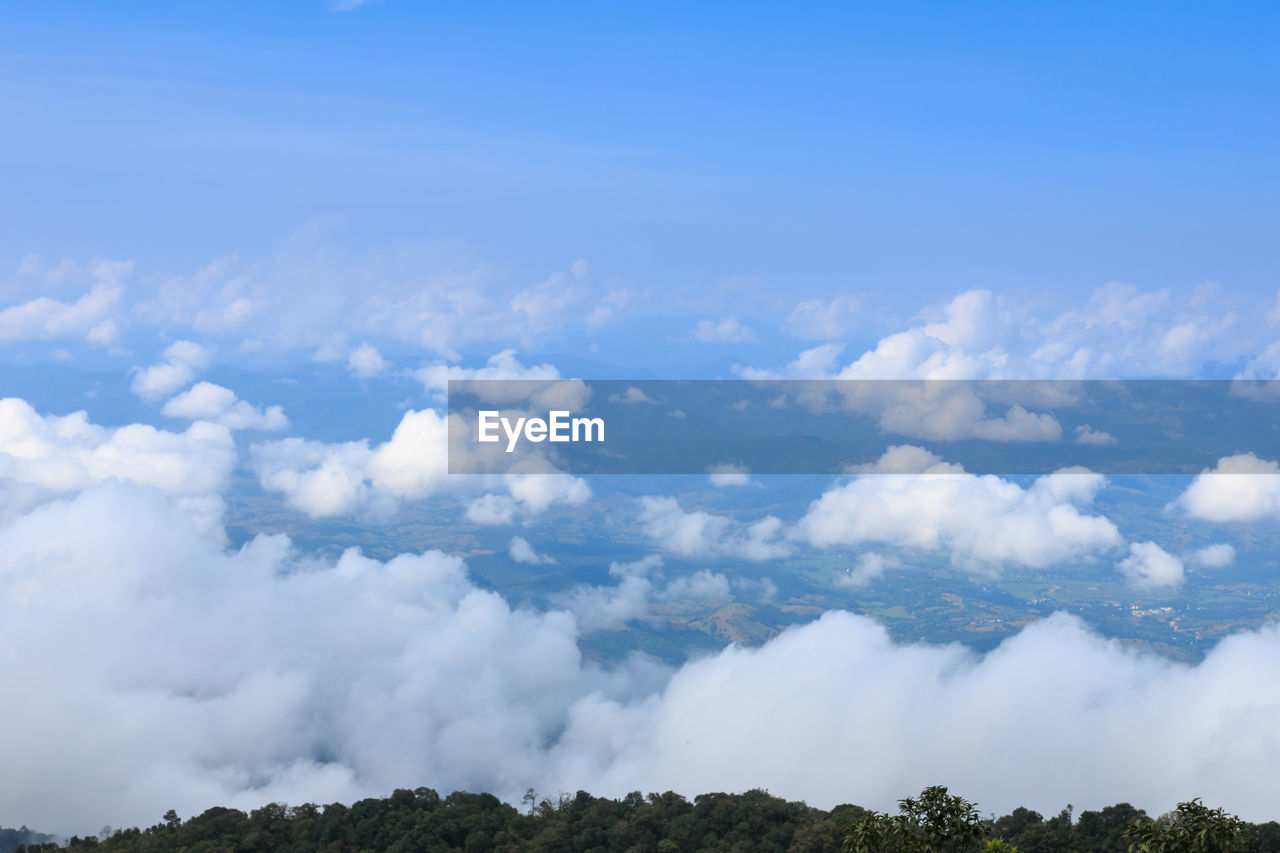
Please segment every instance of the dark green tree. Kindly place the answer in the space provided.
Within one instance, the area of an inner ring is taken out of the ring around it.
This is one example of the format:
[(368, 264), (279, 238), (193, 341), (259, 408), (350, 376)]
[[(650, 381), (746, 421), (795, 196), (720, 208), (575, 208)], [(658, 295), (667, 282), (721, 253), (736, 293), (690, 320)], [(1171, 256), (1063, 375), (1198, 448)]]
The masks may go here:
[(1135, 823), (1124, 833), (1130, 853), (1248, 853), (1252, 848), (1250, 826), (1234, 815), (1228, 815), (1222, 808), (1210, 809), (1197, 798), (1188, 802), (1180, 803), (1174, 812), (1156, 820)]
[(975, 805), (961, 797), (950, 795), (944, 785), (926, 788), (917, 798), (905, 798), (899, 801), (899, 813), (895, 815), (871, 812), (854, 818), (846, 827), (846, 849), (853, 853), (968, 853), (978, 850), (986, 832)]

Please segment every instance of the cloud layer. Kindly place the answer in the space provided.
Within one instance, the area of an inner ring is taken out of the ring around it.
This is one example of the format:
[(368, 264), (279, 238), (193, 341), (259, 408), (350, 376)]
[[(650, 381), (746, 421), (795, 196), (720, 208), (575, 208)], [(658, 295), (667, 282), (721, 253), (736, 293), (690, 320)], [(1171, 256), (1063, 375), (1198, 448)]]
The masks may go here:
[(327, 802), (417, 785), (494, 791), (516, 800), (527, 786), (541, 791), (732, 790), (758, 785), (820, 805), (851, 801), (882, 808), (929, 783), (947, 783), (991, 809), (1093, 807), (1124, 799), (1156, 812), (1196, 794), (1255, 818), (1273, 817), (1275, 764), (1280, 758), (1280, 678), (1268, 677), (1280, 659), (1280, 630), (1273, 627), (1228, 637), (1198, 666), (1178, 665), (1098, 638), (1076, 619), (1059, 615), (1025, 629), (983, 657), (956, 646), (896, 644), (871, 620), (835, 611), (753, 649), (734, 646), (670, 672), (638, 661), (609, 671), (585, 664), (577, 648), (579, 631), (641, 617), (649, 599), (727, 594), (725, 578), (707, 573), (657, 582), (655, 561), (614, 567), (615, 586), (584, 589), (547, 613), (520, 610), (470, 582), (463, 561), (434, 551), (377, 562), (350, 550), (334, 561), (298, 555), (281, 536), (260, 536), (234, 552), (215, 544), (153, 488), (107, 483), (0, 524), (0, 637), (7, 677), (27, 698), (0, 706), (0, 728), (24, 737), (0, 739), (0, 798), (22, 822), (62, 831), (91, 831), (104, 823), (149, 823), (170, 806), (187, 816), (216, 803), (248, 807), (270, 800)]

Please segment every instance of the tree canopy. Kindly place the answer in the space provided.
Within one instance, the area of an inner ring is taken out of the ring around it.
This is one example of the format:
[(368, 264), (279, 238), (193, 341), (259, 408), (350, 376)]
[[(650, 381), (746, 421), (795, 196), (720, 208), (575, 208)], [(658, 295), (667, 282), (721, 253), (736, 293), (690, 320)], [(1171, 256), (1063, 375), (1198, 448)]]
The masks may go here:
[(1070, 807), (1049, 818), (1024, 807), (998, 818), (981, 817), (977, 805), (938, 786), (901, 800), (897, 815), (881, 814), (848, 804), (827, 811), (753, 790), (738, 794), (708, 793), (689, 800), (677, 793), (632, 793), (614, 800), (585, 793), (541, 798), (531, 792), (519, 809), (489, 794), (458, 792), (444, 796), (429, 788), (396, 791), (388, 797), (366, 799), (350, 804), (267, 804), (248, 813), (218, 806), (186, 820), (171, 810), (150, 827), (110, 830), (58, 844), (29, 833), (0, 852), (41, 853), (54, 850), (96, 848), (104, 853), (382, 853), (505, 853), (509, 851), (616, 851), (620, 853), (753, 853), (862, 853), (868, 851), (952, 853), (1280, 853), (1280, 824), (1253, 825), (1192, 799), (1168, 815), (1154, 818), (1126, 803), (1074, 815)]

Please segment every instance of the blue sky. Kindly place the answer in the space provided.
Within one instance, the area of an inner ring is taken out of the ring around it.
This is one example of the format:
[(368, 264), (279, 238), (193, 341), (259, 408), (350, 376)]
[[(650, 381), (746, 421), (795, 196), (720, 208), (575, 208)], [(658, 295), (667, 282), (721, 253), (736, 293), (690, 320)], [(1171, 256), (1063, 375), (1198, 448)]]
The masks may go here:
[[(1193, 795), (1257, 819), (1275, 818), (1280, 634), (1266, 618), (1280, 532), (1280, 463), (1254, 434), (1222, 435), (1224, 455), (1193, 477), (1132, 482), (1077, 472), (1014, 479), (959, 470), (948, 441), (1116, 444), (1124, 432), (962, 394), (878, 410), (887, 449), (858, 476), (771, 479), (733, 468), (669, 479), (449, 473), (445, 387), (454, 378), (766, 379), (1280, 378), (1278, 10), (1274, 4), (984, 3), (457, 5), (374, 0), (341, 10), (325, 2), (50, 3), (0, 8), (0, 662), (44, 702), (0, 703), (1, 822), (80, 832), (223, 805), (348, 801), (406, 786), (491, 790), (517, 803), (525, 791), (738, 790), (757, 786), (822, 805), (853, 801), (879, 809), (940, 780), (993, 809), (1132, 802), (1158, 813)], [(860, 605), (926, 571), (977, 593), (1010, 577), (1033, 577), (1026, 622), (1010, 623), (996, 654), (893, 638)], [(1225, 587), (1245, 611), (1234, 634), (1186, 666), (1106, 640), (1073, 609), (1041, 620), (1060, 579), (1083, 580), (1121, 624), (1142, 627)], [(696, 617), (707, 629), (689, 665), (633, 656), (600, 666), (589, 655), (593, 635)], [(750, 648), (722, 647), (719, 614), (787, 607), (796, 624)], [(619, 406), (657, 403), (627, 390)]]
[(0, 142), (10, 199), (0, 219), (0, 256), (126, 257), (144, 268), (190, 271), (220, 254), (259, 257), (316, 217), (341, 216), (354, 249), (435, 242), (530, 280), (580, 257), (632, 285), (699, 289), (727, 277), (759, 277), (771, 287), (822, 295), (843, 288), (880, 292), (902, 312), (967, 287), (1082, 293), (1110, 280), (1179, 288), (1212, 279), (1249, 293), (1273, 288), (1277, 188), (1277, 11), (1265, 4), (1019, 4), (675, 5), (603, 10), (592, 4), (452, 8), (386, 0), (340, 13), (321, 3), (45, 3), (5, 9), (0, 30), (0, 105), (10, 130)]

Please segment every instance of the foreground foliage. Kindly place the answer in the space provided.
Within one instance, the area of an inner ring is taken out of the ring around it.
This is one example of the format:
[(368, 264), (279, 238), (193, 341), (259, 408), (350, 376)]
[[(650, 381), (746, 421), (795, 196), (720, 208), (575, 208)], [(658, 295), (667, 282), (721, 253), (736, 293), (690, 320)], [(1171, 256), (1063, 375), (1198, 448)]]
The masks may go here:
[[(1023, 807), (995, 820), (981, 818), (975, 805), (938, 787), (901, 801), (898, 815), (888, 816), (847, 804), (828, 811), (774, 797), (759, 789), (740, 794), (706, 793), (690, 801), (677, 794), (632, 794), (620, 799), (596, 798), (584, 792), (539, 802), (530, 792), (521, 811), (489, 794), (455, 793), (443, 798), (432, 789), (398, 790), (387, 798), (324, 806), (270, 804), (250, 813), (218, 807), (185, 821), (171, 811), (148, 829), (104, 830), (99, 836), (70, 839), (70, 849), (97, 848), (105, 853), (267, 853), (361, 853), (365, 851), (413, 853), (528, 851), (617, 851), (621, 853), (693, 853), (697, 851), (828, 853), (879, 851), (973, 853), (1280, 853), (1280, 824), (1251, 825), (1194, 801), (1157, 820), (1125, 803), (1082, 813), (1074, 821), (1070, 808), (1049, 819)], [(49, 842), (20, 847), (21, 853), (65, 849)]]
[(1221, 809), (1211, 809), (1201, 803), (1198, 798), (1178, 805), (1176, 811), (1159, 820), (1136, 823), (1128, 828), (1125, 835), (1131, 853), (1247, 853), (1254, 849), (1249, 825)]
[[(969, 853), (978, 849), (987, 833), (975, 805), (961, 797), (950, 795), (945, 787), (933, 786), (924, 790), (918, 798), (905, 798), (900, 801), (898, 815), (872, 812), (857, 816), (845, 828), (846, 847), (853, 853)], [(1003, 840), (995, 839), (991, 843), (1003, 845)]]

